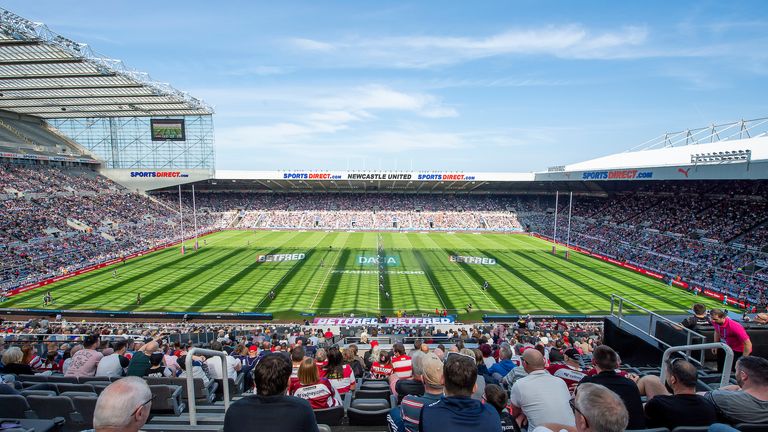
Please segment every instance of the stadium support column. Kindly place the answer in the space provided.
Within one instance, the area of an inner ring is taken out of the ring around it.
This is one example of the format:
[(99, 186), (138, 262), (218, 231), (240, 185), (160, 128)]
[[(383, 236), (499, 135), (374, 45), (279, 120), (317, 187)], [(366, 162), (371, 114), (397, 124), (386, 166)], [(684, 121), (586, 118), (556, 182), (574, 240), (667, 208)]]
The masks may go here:
[(198, 232), (196, 216), (196, 209), (195, 190), (194, 183), (192, 186), (193, 209), (194, 233), (195, 237), (194, 248), (196, 250), (198, 250)]
[(110, 143), (111, 151), (112, 155), (111, 168), (121, 168), (119, 144), (118, 133), (118, 128), (116, 124), (115, 118), (111, 117), (109, 119)]
[(558, 215), (559, 195), (559, 191), (556, 191), (556, 198), (554, 216), (554, 221), (553, 240), (552, 253), (556, 255), (557, 235), (557, 223)]
[(569, 260), (570, 253), (569, 255), (570, 237), (571, 222), (572, 210), (572, 201), (573, 195), (572, 191), (570, 192), (569, 205), (568, 219), (567, 226), (567, 234), (566, 245), (565, 258)]
[(181, 185), (178, 186), (179, 195), (179, 199), (180, 219), (180, 235), (181, 249), (181, 253), (184, 254), (185, 253), (184, 242), (184, 231), (183, 224), (184, 226), (183, 217), (182, 201), (181, 196)]

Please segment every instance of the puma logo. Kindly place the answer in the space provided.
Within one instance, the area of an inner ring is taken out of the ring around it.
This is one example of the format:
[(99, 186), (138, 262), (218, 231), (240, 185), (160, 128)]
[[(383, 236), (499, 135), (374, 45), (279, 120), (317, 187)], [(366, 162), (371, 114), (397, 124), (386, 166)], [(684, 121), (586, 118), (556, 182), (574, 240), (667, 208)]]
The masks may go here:
[(682, 173), (687, 179), (689, 174), (690, 168), (686, 169), (680, 168), (678, 168), (678, 172)]

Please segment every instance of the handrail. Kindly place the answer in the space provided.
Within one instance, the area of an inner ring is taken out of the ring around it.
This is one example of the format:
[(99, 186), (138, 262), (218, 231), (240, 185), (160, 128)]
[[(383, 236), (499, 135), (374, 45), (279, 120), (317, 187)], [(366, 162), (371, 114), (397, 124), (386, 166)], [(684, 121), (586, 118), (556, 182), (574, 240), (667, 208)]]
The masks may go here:
[[(685, 332), (686, 336), (686, 346), (701, 346), (693, 344), (694, 338), (698, 338), (698, 340), (705, 341), (706, 337), (697, 332), (684, 327), (679, 324), (640, 305), (615, 294), (611, 294), (611, 306), (610, 315), (617, 318), (619, 322), (619, 327), (625, 324), (645, 334), (666, 348), (670, 348), (673, 346), (655, 336), (654, 319), (660, 320), (669, 324), (676, 328)], [(650, 315), (648, 329), (642, 329), (625, 319), (623, 308), (625, 303)], [(704, 350), (700, 350), (700, 356), (699, 361), (690, 357), (690, 347), (687, 351), (686, 356), (700, 365), (703, 363)], [(618, 303), (617, 309), (614, 303)]]
[[(724, 350), (726, 354), (725, 362), (722, 369), (722, 373), (720, 383), (720, 387), (726, 386), (730, 380), (730, 372), (732, 367), (734, 354), (732, 349), (724, 343), (720, 342), (711, 343), (671, 347), (665, 350), (662, 359), (661, 371), (660, 378), (661, 382), (665, 382), (666, 368), (665, 366), (671, 354), (677, 352), (695, 350), (717, 349), (719, 348)], [(690, 358), (687, 354), (686, 358)]]
[(192, 372), (193, 368), (193, 356), (198, 354), (210, 357), (216, 356), (221, 358), (222, 362), (222, 367), (221, 371), (223, 390), (225, 413), (230, 404), (229, 383), (227, 373), (227, 354), (224, 352), (198, 348), (193, 348), (187, 353), (185, 362), (189, 410), (190, 426), (197, 426), (197, 416), (194, 389), (194, 380)]

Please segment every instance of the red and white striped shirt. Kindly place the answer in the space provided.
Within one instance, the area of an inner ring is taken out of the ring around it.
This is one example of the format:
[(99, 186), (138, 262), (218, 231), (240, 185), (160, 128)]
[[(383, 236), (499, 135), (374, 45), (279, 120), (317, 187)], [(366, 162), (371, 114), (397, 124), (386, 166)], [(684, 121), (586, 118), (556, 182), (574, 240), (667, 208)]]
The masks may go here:
[(338, 393), (327, 379), (322, 378), (317, 384), (309, 385), (302, 385), (297, 382), (291, 386), (291, 395), (310, 401), (312, 409), (322, 409), (335, 407), (341, 405), (339, 398)]
[(371, 372), (372, 378), (377, 379), (384, 379), (389, 377), (394, 371), (392, 365), (388, 364), (382, 364), (378, 362), (374, 362), (371, 368)]
[(344, 394), (350, 391), (352, 386), (355, 382), (355, 378), (354, 373), (349, 365), (343, 365), (343, 370), (342, 377), (330, 377), (328, 373), (326, 373), (326, 376), (332, 385), (340, 394)]
[(392, 358), (392, 365), (393, 366), (395, 375), (400, 379), (406, 379), (411, 378), (412, 374), (412, 361), (410, 356), (404, 355), (403, 355)]

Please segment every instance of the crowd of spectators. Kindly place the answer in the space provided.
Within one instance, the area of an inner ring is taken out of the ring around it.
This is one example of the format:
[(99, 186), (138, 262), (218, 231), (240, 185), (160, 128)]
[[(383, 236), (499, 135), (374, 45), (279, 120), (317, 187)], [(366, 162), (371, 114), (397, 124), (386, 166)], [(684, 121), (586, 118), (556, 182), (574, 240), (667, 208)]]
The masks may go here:
[[(30, 343), (4, 341), (0, 374), (60, 374), (71, 376), (185, 377), (189, 373), (205, 382), (213, 379), (246, 377), (246, 396), (234, 403), (227, 412), (223, 429), (230, 430), (255, 422), (268, 430), (317, 430), (313, 411), (342, 406), (345, 395), (355, 393), (360, 380), (377, 380), (385, 383), (398, 402), (388, 413), (389, 430), (404, 431), (471, 431), (526, 430), (541, 432), (565, 430), (620, 431), (650, 427), (707, 426), (716, 422), (768, 424), (768, 360), (746, 354), (735, 365), (737, 385), (696, 395), (697, 369), (684, 359), (674, 359), (661, 367), (666, 369), (666, 383), (653, 373), (641, 376), (622, 366), (619, 354), (604, 343), (599, 326), (573, 326), (563, 320), (536, 321), (524, 316), (511, 324), (453, 326), (439, 331), (453, 337), (444, 340), (432, 335), (435, 329), (423, 327), (412, 330), (426, 336), (414, 341), (412, 350), (398, 340), (387, 349), (370, 336), (374, 328), (357, 328), (360, 344), (341, 345), (332, 330), (308, 326), (288, 325), (250, 328), (201, 326), (197, 330), (215, 333), (215, 338), (203, 346), (227, 354), (226, 372), (219, 359), (194, 355), (192, 372), (185, 367), (189, 350), (199, 344), (169, 340), (170, 333), (186, 331), (188, 324), (156, 325), (135, 339), (124, 335), (141, 327), (127, 322), (117, 329), (101, 324), (74, 324), (75, 329), (97, 331), (75, 340), (47, 343), (41, 353)], [(65, 323), (46, 323), (48, 331), (61, 330)], [(24, 326), (39, 327), (41, 322), (28, 322)], [(107, 333), (124, 337), (104, 338)]]

